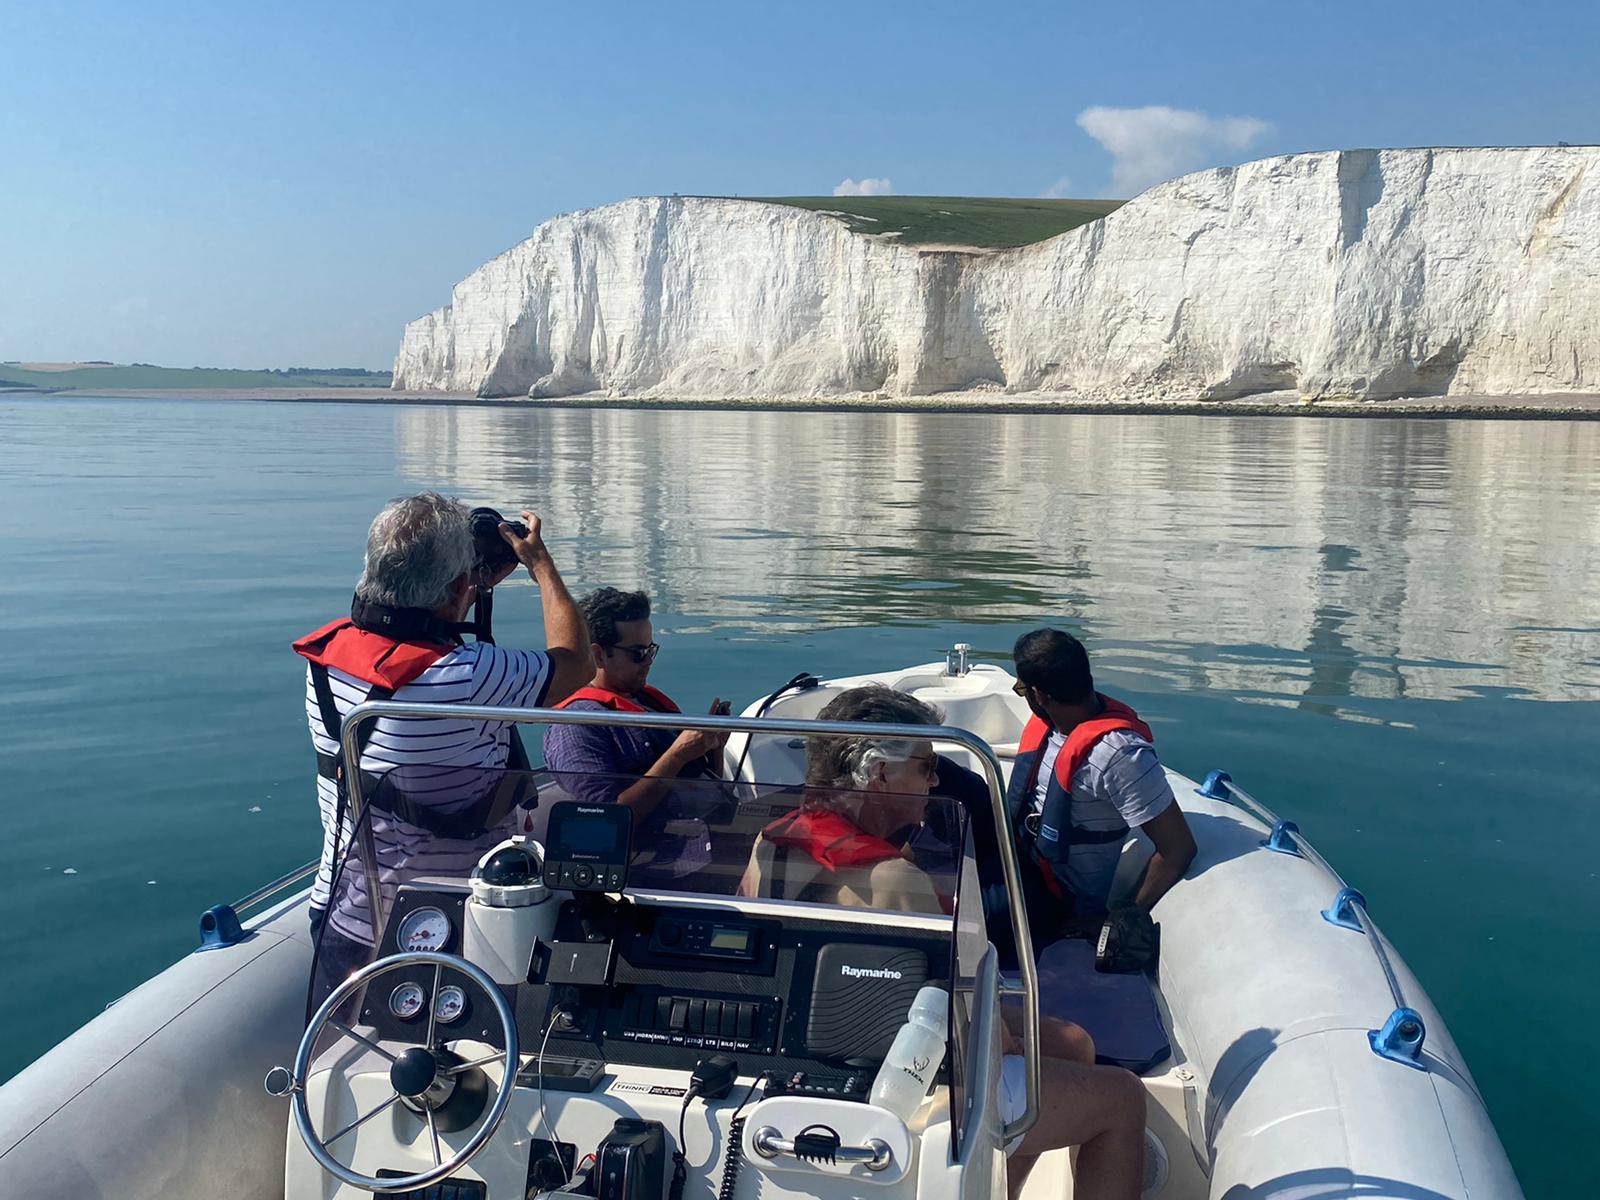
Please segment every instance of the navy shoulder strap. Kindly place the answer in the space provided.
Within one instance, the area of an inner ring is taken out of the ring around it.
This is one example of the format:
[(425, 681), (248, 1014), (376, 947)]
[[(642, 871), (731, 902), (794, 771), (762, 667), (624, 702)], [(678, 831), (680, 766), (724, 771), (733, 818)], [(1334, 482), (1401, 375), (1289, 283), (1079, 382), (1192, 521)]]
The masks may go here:
[[(332, 691), (327, 667), (318, 663), (309, 663), (309, 668), (320, 715), (326, 736), (341, 748), (332, 755), (317, 752), (318, 774), (335, 782), (339, 791), (338, 816), (342, 823), (346, 805), (342, 766), (341, 721)], [(356, 736), (358, 763), (375, 731), (376, 721), (363, 723)], [(363, 701), (386, 700), (393, 698), (394, 690), (380, 685), (372, 685)]]

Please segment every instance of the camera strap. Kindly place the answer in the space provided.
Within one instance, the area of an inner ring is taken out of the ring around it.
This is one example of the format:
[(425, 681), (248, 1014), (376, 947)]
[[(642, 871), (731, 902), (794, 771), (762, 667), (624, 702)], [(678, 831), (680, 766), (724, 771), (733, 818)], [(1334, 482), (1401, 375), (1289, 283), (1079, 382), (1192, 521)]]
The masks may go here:
[[(314, 662), (309, 665), (315, 695), (327, 737), (341, 748), (331, 756), (318, 751), (316, 757), (318, 774), (334, 783), (336, 796), (332, 861), (336, 869), (343, 851), (341, 844), (344, 827), (349, 808), (346, 773), (341, 740), (341, 721), (332, 691), (327, 666)], [(376, 728), (376, 721), (368, 721), (358, 731), (356, 737), (357, 762), (352, 769), (359, 770), (359, 763)], [(395, 690), (375, 684), (363, 699), (367, 701), (391, 699)], [(376, 786), (378, 777), (363, 775), (363, 790)]]
[(478, 632), (478, 621), (458, 623), (444, 622), (428, 609), (396, 607), (369, 602), (356, 595), (351, 600), (351, 620), (356, 628), (399, 642), (418, 642), (451, 645), (461, 644), (464, 634)]
[(495, 644), (492, 629), (493, 597), (493, 588), (477, 587), (475, 591), (475, 598), (471, 628), (476, 640), (489, 645)]

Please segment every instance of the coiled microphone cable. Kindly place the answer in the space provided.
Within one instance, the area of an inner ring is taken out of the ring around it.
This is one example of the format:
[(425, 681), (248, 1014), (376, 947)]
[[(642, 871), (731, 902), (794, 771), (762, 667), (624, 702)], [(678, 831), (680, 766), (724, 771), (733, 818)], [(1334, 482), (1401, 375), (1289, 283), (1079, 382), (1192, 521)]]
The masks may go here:
[(750, 1085), (731, 1118), (717, 1200), (734, 1200), (743, 1159), (742, 1144), (742, 1134), (747, 1118), (741, 1115), (759, 1085), (767, 1081), (768, 1075), (762, 1074)]
[(738, 1063), (728, 1055), (718, 1054), (698, 1062), (691, 1076), (690, 1084), (685, 1094), (679, 1115), (677, 1143), (672, 1156), (673, 1172), (668, 1194), (669, 1200), (682, 1200), (687, 1179), (687, 1163), (685, 1151), (686, 1116), (690, 1103), (697, 1097), (712, 1100), (725, 1098), (731, 1091), (738, 1074)]

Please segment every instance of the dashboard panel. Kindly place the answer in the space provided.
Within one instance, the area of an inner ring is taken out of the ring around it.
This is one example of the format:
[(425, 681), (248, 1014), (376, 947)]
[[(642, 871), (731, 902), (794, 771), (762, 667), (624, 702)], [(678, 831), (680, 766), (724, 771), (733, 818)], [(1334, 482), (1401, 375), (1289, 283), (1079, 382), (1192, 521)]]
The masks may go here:
[[(691, 897), (670, 900), (576, 896), (561, 902), (553, 937), (540, 943), (526, 983), (501, 988), (512, 1005), (525, 1055), (546, 1046), (549, 1057), (689, 1071), (710, 1052), (734, 1055), (744, 1076), (767, 1073), (794, 1091), (846, 1096), (863, 1095), (919, 988), (928, 983), (948, 984), (950, 934), (906, 925), (827, 919), (815, 911), (776, 914), (740, 911), (727, 904), (697, 906)], [(420, 1045), (426, 1034), (428, 1008), (437, 1006), (438, 1033), (500, 1044), (488, 1001), (466, 977), (445, 968), (436, 984), (431, 966), (388, 974), (362, 1002), (361, 1019), (387, 1040)], [(465, 890), (408, 888), (401, 890), (386, 924), (380, 955), (394, 954), (419, 935), (449, 953), (460, 953)], [(549, 1028), (558, 1005), (575, 1015), (575, 1028)], [(438, 913), (449, 926), (441, 941)]]

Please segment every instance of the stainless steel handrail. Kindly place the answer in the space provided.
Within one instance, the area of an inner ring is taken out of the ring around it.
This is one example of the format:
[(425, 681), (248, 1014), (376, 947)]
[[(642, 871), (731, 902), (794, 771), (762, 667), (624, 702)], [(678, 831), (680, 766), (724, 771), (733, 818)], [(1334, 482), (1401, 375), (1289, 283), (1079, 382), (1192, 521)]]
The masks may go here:
[(1229, 778), (1225, 784), (1231, 798), (1262, 820), (1270, 828), (1287, 825), (1293, 831), (1296, 846), (1304, 856), (1314, 862), (1333, 878), (1340, 887), (1345, 886), (1345, 880), (1337, 871), (1300, 833), (1297, 826), (1290, 822), (1286, 822), (1267, 806)]
[[(1349, 898), (1341, 914), (1355, 921), (1358, 928), (1366, 937), (1378, 961), (1397, 1009), (1408, 1008), (1399, 982), (1381, 938), (1365, 907), (1365, 897), (1349, 887), (1343, 877), (1309, 841), (1294, 823), (1284, 821), (1274, 811), (1228, 777), (1206, 782), (1226, 790), (1228, 800), (1256, 816), (1272, 830), (1287, 830), (1292, 839), (1295, 850), (1330, 876), (1339, 889), (1335, 903), (1342, 897)], [(1211, 795), (1202, 789), (1201, 794)]]
[[(1001, 854), (1010, 911), (1011, 932), (1016, 941), (1020, 986), (1001, 982), (1002, 993), (1022, 999), (1026, 1100), (1024, 1112), (1004, 1128), (1003, 1143), (1031, 1129), (1040, 1113), (1038, 981), (1035, 963), (1027, 948), (1032, 945), (1015, 850), (1015, 837), (1005, 799), (1004, 777), (995, 753), (985, 741), (969, 731), (955, 727), (818, 721), (785, 718), (618, 712), (609, 710), (565, 710), (415, 703), (388, 701), (368, 701), (352, 708), (342, 721), (341, 744), (345, 763), (360, 763), (356, 734), (362, 722), (385, 716), (418, 719), (443, 719), (524, 724), (614, 726), (735, 733), (831, 737), (859, 737), (868, 732), (880, 738), (923, 740), (959, 746), (977, 756), (989, 787), (992, 812), (1001, 844), (1008, 852)], [(360, 770), (346, 771), (352, 827), (359, 825), (364, 803)], [(381, 896), (375, 880), (368, 883), (376, 929), (382, 926)]]
[(1388, 987), (1397, 1009), (1410, 1007), (1406, 1001), (1391, 962), (1376, 928), (1365, 910), (1364, 903), (1356, 903), (1349, 906), (1350, 913), (1359, 924), (1372, 947), (1385, 976)]
[(319, 859), (314, 859), (309, 862), (256, 889), (230, 905), (236, 914), (263, 901), (277, 892), (287, 889), (315, 874), (319, 866)]
[[(872, 1171), (885, 1170), (893, 1161), (892, 1150), (886, 1142), (877, 1138), (870, 1138), (860, 1147), (840, 1145), (832, 1150), (828, 1161), (851, 1165), (862, 1164)], [(808, 1156), (798, 1149), (795, 1139), (784, 1138), (778, 1130), (771, 1126), (764, 1126), (755, 1131), (751, 1139), (752, 1146), (761, 1157), (768, 1158), (787, 1155), (803, 1159)]]

